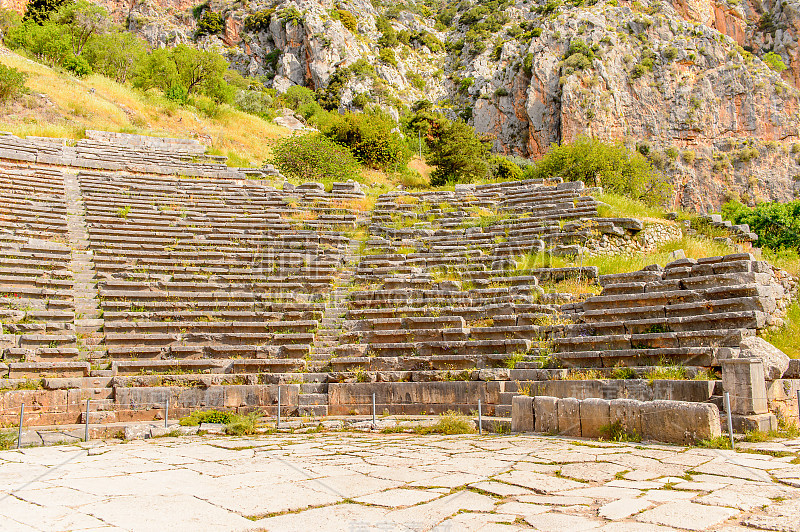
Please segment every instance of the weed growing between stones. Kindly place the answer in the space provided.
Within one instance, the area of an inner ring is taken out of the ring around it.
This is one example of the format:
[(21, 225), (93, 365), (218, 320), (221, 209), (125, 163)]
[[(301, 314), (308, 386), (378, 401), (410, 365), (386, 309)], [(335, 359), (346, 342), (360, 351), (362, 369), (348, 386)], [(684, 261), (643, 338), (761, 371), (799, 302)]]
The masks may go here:
[(0, 431), (0, 450), (7, 450), (11, 448), (15, 444), (16, 440), (16, 435), (12, 432), (4, 431)]
[(731, 444), (730, 440), (729, 435), (725, 434), (716, 437), (702, 440), (697, 443), (697, 447), (713, 449), (731, 449)]
[(208, 410), (206, 411), (197, 411), (193, 412), (188, 416), (181, 419), (179, 423), (182, 426), (195, 426), (205, 423), (214, 423), (226, 425), (226, 434), (238, 436), (255, 434), (258, 428), (261, 416), (257, 411), (246, 415), (241, 415), (230, 412), (215, 410)]
[(603, 434), (603, 439), (615, 442), (641, 442), (641, 437), (636, 431), (628, 431), (624, 424), (618, 420), (607, 425), (603, 425), (600, 429), (601, 434)]
[(188, 416), (183, 418), (178, 422), (182, 426), (196, 426), (202, 423), (210, 423), (227, 424), (232, 422), (235, 414), (229, 412), (214, 410), (207, 410), (205, 411), (197, 411), (193, 412)]

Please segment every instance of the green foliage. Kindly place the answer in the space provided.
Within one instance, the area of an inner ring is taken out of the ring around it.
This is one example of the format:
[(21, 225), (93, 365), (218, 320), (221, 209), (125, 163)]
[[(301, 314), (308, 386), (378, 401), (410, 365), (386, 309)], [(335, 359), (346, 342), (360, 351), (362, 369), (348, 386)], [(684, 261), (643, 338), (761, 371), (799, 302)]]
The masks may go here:
[(763, 56), (762, 60), (773, 70), (780, 73), (788, 68), (783, 61), (781, 56), (774, 52), (770, 51)]
[(599, 427), (600, 433), (603, 434), (603, 439), (616, 442), (637, 442), (641, 441), (641, 436), (634, 431), (629, 431), (625, 425), (619, 420), (613, 421), (613, 423)]
[(340, 145), (348, 148), (356, 159), (365, 165), (375, 168), (389, 170), (405, 167), (411, 156), (411, 152), (400, 134), (395, 131), (396, 123), (387, 115), (377, 112), (355, 114), (351, 113), (345, 114), (323, 131), (325, 135)]
[(505, 157), (499, 156), (493, 156), (490, 161), (492, 169), (492, 175), (494, 180), (499, 181), (511, 181), (520, 180), (523, 174), (522, 169), (516, 164)]
[(673, 46), (667, 46), (662, 52), (663, 57), (668, 61), (673, 61), (677, 57), (679, 52), (678, 49)]
[(349, 30), (351, 33), (356, 34), (357, 32), (357, 21), (354, 15), (350, 11), (339, 9), (337, 12), (340, 20), (345, 28)]
[(528, 53), (525, 57), (523, 61), (523, 70), (526, 76), (531, 77), (532, 73), (533, 53)]
[(623, 380), (636, 379), (638, 376), (635, 370), (629, 367), (620, 365), (617, 365), (612, 369), (611, 376), (612, 379), (619, 379)]
[(285, 176), (303, 181), (345, 181), (358, 178), (360, 166), (349, 150), (341, 146), (324, 135), (317, 133), (296, 135), (282, 139), (273, 147), (273, 163)]
[(72, 52), (75, 56), (80, 56), (84, 48), (92, 36), (103, 33), (109, 25), (108, 15), (104, 8), (84, 0), (78, 0), (63, 5), (51, 17), (52, 21), (64, 27), (70, 36)]
[(235, 436), (252, 435), (257, 433), (258, 428), (261, 417), (259, 413), (255, 412), (246, 415), (235, 415), (226, 425), (226, 434)]
[(17, 436), (16, 434), (10, 431), (0, 431), (0, 451), (10, 449), (16, 444)]
[(567, 181), (582, 181), (590, 186), (602, 186), (604, 190), (642, 201), (649, 205), (659, 205), (665, 203), (671, 194), (671, 186), (664, 176), (658, 173), (644, 156), (637, 152), (632, 152), (620, 143), (608, 143), (588, 137), (581, 137), (569, 145), (553, 145), (543, 158), (525, 171), (525, 178), (544, 179), (552, 177), (560, 177)]
[(785, 204), (769, 202), (760, 203), (754, 208), (748, 207), (737, 201), (728, 202), (722, 206), (722, 216), (736, 224), (748, 224), (751, 230), (758, 235), (757, 245), (775, 250), (786, 249), (800, 249), (800, 199)]
[(595, 57), (594, 51), (581, 39), (573, 39), (567, 51), (564, 55), (564, 64), (568, 67), (578, 70), (588, 69), (592, 66), (592, 62)]
[(476, 432), (473, 422), (467, 417), (455, 411), (448, 411), (442, 415), (434, 425), (423, 427), (419, 427), (414, 431), (420, 434), (442, 434), (446, 435), (467, 434), (471, 434)]
[(376, 27), (382, 34), (378, 41), (379, 48), (393, 48), (399, 43), (398, 34), (385, 18), (379, 16), (376, 20)]
[(59, 10), (63, 5), (68, 4), (71, 0), (32, 0), (27, 4), (25, 13), (23, 17), (23, 22), (32, 22), (39, 25), (43, 24), (49, 20), (51, 15)]
[(486, 176), (488, 169), (489, 142), (478, 136), (472, 127), (461, 121), (449, 121), (441, 115), (432, 126), (427, 141), (430, 152), (426, 158), (427, 165), (437, 166), (430, 178), (431, 186), (439, 186), (449, 183), (469, 183)]
[(47, 22), (40, 25), (32, 22), (28, 22), (10, 29), (4, 39), (7, 46), (13, 49), (28, 51), (35, 59), (52, 66), (61, 64), (72, 52), (70, 38), (63, 26), (51, 22)]
[(196, 426), (202, 423), (209, 423), (228, 424), (234, 419), (235, 414), (231, 412), (215, 410), (208, 410), (204, 411), (194, 411), (188, 416), (183, 418), (178, 422), (182, 426)]
[(17, 98), (25, 91), (25, 82), (27, 78), (26, 74), (16, 69), (0, 64), (0, 104)]
[(324, 109), (331, 110), (337, 110), (341, 104), (341, 92), (344, 88), (345, 84), (352, 78), (374, 78), (376, 75), (374, 66), (362, 58), (347, 67), (337, 69), (330, 77), (327, 87), (319, 92), (317, 100)]
[(314, 92), (306, 87), (298, 85), (293, 85), (287, 89), (285, 93), (280, 96), (280, 100), (286, 104), (286, 106), (296, 111), (302, 106), (309, 104), (316, 101), (316, 96)]
[(159, 88), (165, 93), (180, 94), (185, 90), (186, 95), (203, 94), (218, 102), (229, 103), (233, 101), (233, 91), (223, 79), (229, 65), (222, 56), (213, 52), (200, 50), (181, 44), (174, 48), (166, 49), (157, 49), (147, 56), (133, 79), (134, 86), (146, 90), (154, 87)]
[(721, 435), (719, 436), (702, 440), (697, 443), (697, 447), (713, 449), (731, 449), (731, 443), (729, 435)]
[(72, 73), (77, 77), (84, 77), (92, 73), (92, 70), (89, 64), (85, 58), (81, 56), (68, 56), (63, 63), (64, 68), (68, 71)]
[(266, 9), (246, 16), (244, 20), (244, 27), (246, 31), (255, 33), (256, 32), (264, 32), (268, 31), (271, 18), (275, 11), (274, 9)]
[(398, 65), (395, 55), (394, 50), (390, 48), (381, 48), (379, 51), (379, 59), (383, 62), (396, 68)]
[(203, 14), (198, 22), (196, 36), (213, 35), (222, 33), (225, 28), (223, 17), (221, 15), (210, 10), (206, 10)]
[(22, 17), (15, 11), (8, 9), (0, 8), (0, 38), (6, 34), (8, 30), (21, 24)]
[(82, 54), (92, 66), (93, 70), (115, 80), (120, 83), (126, 83), (137, 66), (141, 64), (148, 52), (142, 39), (130, 32), (119, 31), (96, 36), (89, 41)]

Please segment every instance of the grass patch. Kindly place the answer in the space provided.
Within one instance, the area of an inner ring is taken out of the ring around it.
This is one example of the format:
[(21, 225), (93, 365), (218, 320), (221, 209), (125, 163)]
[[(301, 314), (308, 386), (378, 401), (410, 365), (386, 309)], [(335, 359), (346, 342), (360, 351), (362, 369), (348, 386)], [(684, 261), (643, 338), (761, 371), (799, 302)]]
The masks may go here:
[(627, 427), (619, 420), (618, 420), (610, 424), (602, 426), (599, 430), (603, 435), (602, 439), (617, 442), (641, 442), (641, 436), (634, 431), (628, 431)]
[(415, 431), (420, 434), (442, 434), (446, 435), (465, 434), (471, 434), (477, 432), (471, 419), (464, 415), (454, 411), (447, 411), (439, 418), (436, 424), (425, 427), (418, 427)]
[(602, 193), (594, 197), (607, 205), (598, 205), (598, 213), (600, 217), (630, 217), (639, 219), (648, 218), (663, 220), (664, 216), (663, 210), (649, 206), (641, 201), (617, 194), (609, 193)]
[(800, 345), (796, 343), (798, 338), (800, 338), (800, 303), (796, 300), (791, 303), (786, 316), (784, 325), (780, 328), (773, 331), (769, 331), (763, 335), (764, 339), (785, 353), (791, 358), (795, 359), (800, 358)]
[(0, 450), (7, 450), (12, 448), (16, 444), (17, 436), (15, 433), (7, 431), (0, 431)]
[(716, 449), (731, 449), (731, 443), (729, 435), (721, 435), (716, 437), (707, 439), (701, 440), (697, 442), (696, 446), (701, 448)]
[(677, 365), (660, 365), (646, 372), (644, 377), (652, 383), (655, 380), (687, 380), (687, 370), (685, 367)]

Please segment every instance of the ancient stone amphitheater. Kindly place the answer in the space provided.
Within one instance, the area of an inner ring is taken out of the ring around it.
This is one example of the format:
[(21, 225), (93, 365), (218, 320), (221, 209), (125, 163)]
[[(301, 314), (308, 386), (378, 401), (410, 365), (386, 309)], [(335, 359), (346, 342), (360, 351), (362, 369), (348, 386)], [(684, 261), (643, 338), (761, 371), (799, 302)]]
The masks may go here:
[[(575, 183), (527, 181), (456, 187), (455, 191), (388, 192), (370, 208), (357, 183), (335, 184), (330, 192), (318, 183), (283, 184), (271, 170), (231, 169), (196, 142), (89, 131), (76, 145), (55, 139), (0, 136), (0, 311), (1, 335), (0, 422), (14, 423), (24, 402), (27, 424), (81, 423), (86, 400), (91, 400), (91, 423), (159, 419), (168, 400), (175, 416), (200, 408), (276, 411), (279, 387), (285, 415), (368, 414), (375, 393), (378, 413), (413, 414), (475, 410), (480, 399), (484, 415), (510, 416), (513, 396), (521, 394), (583, 399), (679, 400), (720, 405), (724, 381), (695, 379), (739, 356), (743, 340), (778, 322), (794, 288), (791, 278), (745, 252), (696, 260), (682, 259), (626, 274), (599, 276), (596, 267), (549, 267), (520, 260), (534, 252), (560, 256), (593, 242), (596, 249), (640, 249), (652, 244), (647, 222), (599, 216), (594, 191)], [(799, 368), (793, 363), (766, 381), (772, 410), (790, 416)], [(687, 368), (684, 380), (631, 379), (666, 361)], [(600, 295), (559, 292), (566, 283), (589, 279), (603, 287)], [(653, 225), (659, 235), (681, 236), (681, 225), (664, 221)], [(752, 237), (745, 228), (730, 228), (743, 241)], [(624, 367), (629, 379), (609, 378)]]

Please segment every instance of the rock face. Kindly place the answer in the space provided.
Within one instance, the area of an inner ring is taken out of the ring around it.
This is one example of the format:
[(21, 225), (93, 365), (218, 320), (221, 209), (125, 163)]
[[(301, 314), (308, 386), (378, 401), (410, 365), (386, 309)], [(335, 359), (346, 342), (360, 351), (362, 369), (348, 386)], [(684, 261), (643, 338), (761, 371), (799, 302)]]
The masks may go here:
[[(500, 3), (500, 9), (466, 2), (434, 12), (426, 7), (375, 6), (365, 0), (335, 3), (330, 0), (285, 0), (234, 4), (211, 0), (207, 7), (225, 18), (224, 34), (200, 38), (197, 46), (221, 50), (239, 72), (257, 77), (281, 92), (296, 84), (327, 92), (340, 110), (361, 108), (368, 103), (380, 105), (397, 117), (402, 106), (427, 98), (451, 116), (461, 116), (493, 139), (494, 151), (538, 159), (553, 143), (569, 142), (582, 134), (622, 141), (646, 154), (675, 184), (674, 205), (705, 212), (734, 197), (751, 204), (759, 200), (791, 200), (799, 189), (797, 154), (799, 150), (800, 0), (774, 1), (671, 0), (664, 2), (612, 0), (576, 7), (571, 3), (539, 0)], [(154, 46), (169, 46), (193, 39), (196, 24), (191, 5), (183, 0), (155, 0), (147, 3), (100, 0), (118, 20), (144, 36)], [(397, 45), (389, 46), (377, 22), (387, 21), (398, 38)], [(780, 74), (780, 63), (761, 61), (771, 51), (789, 67)]]

